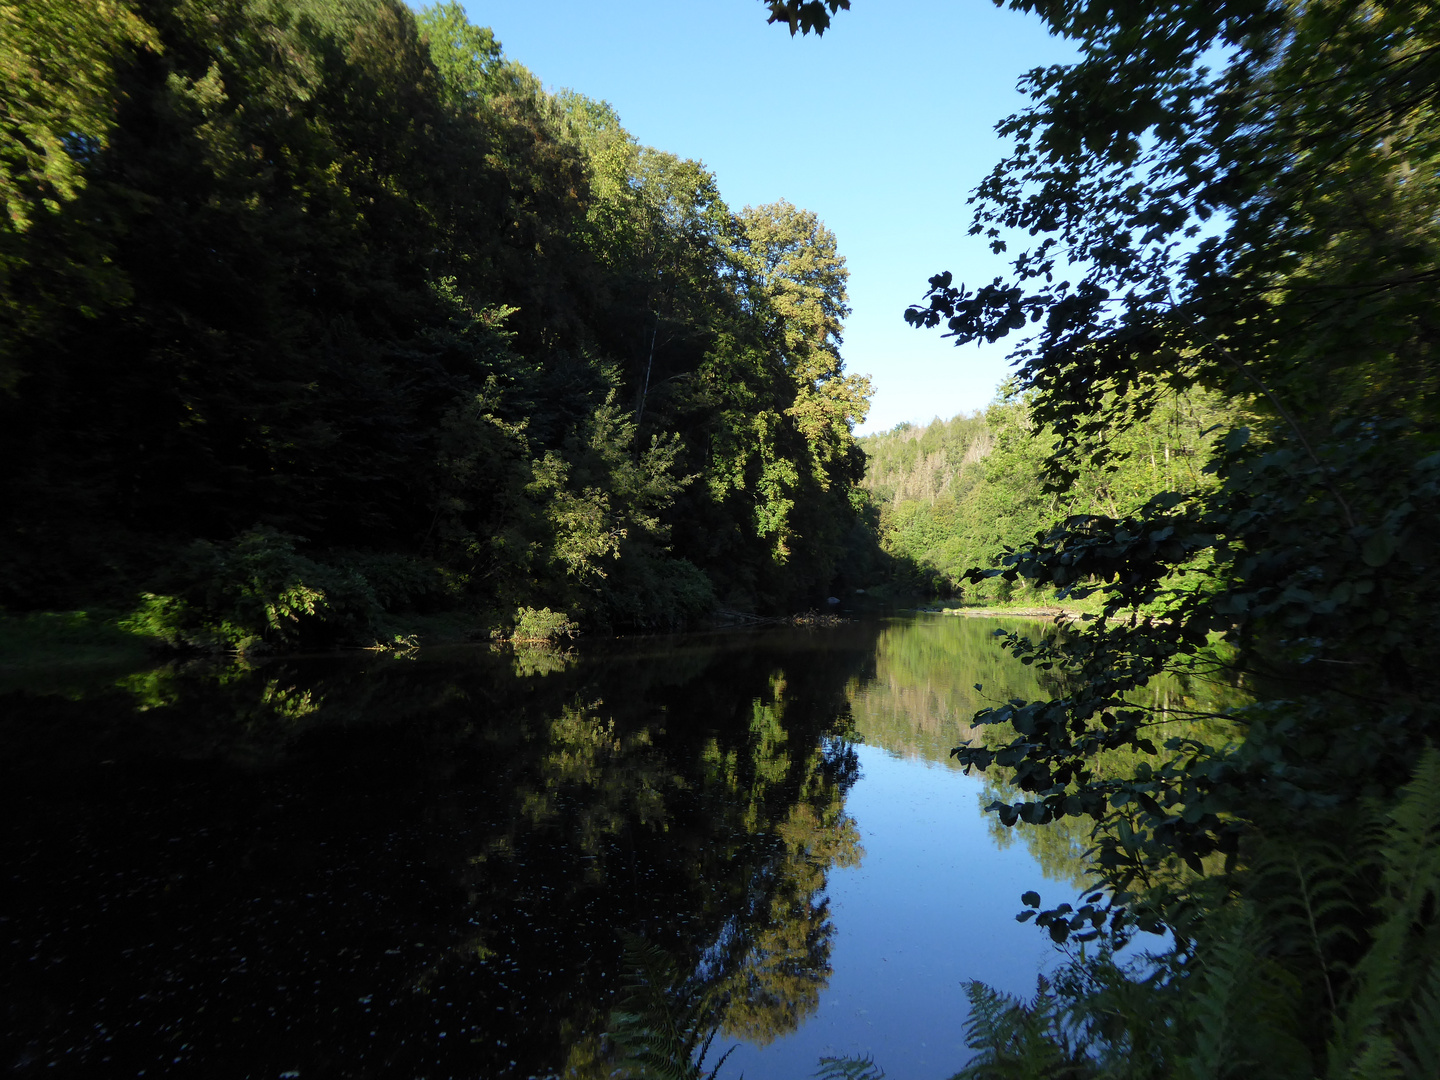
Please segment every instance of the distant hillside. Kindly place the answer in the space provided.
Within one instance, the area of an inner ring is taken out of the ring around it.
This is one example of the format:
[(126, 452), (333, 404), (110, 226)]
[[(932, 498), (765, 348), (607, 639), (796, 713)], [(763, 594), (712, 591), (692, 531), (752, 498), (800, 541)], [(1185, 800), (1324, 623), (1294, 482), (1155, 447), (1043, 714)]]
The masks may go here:
[(932, 500), (938, 497), (960, 498), (978, 478), (979, 470), (975, 468), (994, 446), (994, 437), (983, 412), (960, 415), (948, 421), (937, 419), (923, 427), (905, 422), (886, 433), (868, 436), (859, 440), (868, 460), (864, 485), (879, 503)]
[[(1203, 471), (1212, 429), (1220, 418), (1220, 405), (1215, 397), (1194, 391), (1172, 396), (1144, 423), (1129, 428), (1117, 423), (1107, 446), (1112, 457), (1102, 465), (1082, 462), (1076, 481), (1064, 492), (1045, 492), (1040, 467), (1053, 446), (1050, 433), (1033, 425), (1025, 399), (1004, 393), (984, 411), (920, 425), (906, 424), (858, 440), (868, 459), (863, 486), (878, 515), (882, 549), (896, 561), (896, 584), (946, 597), (958, 594), (967, 568), (993, 565), (1000, 554), (1073, 514), (1094, 513), (1119, 517), (1163, 490), (1192, 490), (1209, 482)], [(1011, 599), (1015, 587), (1006, 582), (989, 582), (965, 588), (970, 599)]]

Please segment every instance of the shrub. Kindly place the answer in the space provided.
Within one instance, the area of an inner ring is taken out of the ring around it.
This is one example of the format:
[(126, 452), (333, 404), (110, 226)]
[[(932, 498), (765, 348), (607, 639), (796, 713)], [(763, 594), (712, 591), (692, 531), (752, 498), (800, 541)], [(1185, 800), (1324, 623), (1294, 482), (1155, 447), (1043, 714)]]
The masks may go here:
[(621, 559), (603, 588), (603, 615), (617, 625), (648, 630), (670, 630), (683, 628), (714, 609), (716, 602), (714, 587), (709, 578), (689, 560), (634, 551)]
[(580, 628), (563, 613), (544, 608), (521, 607), (516, 611), (514, 631), (511, 636), (511, 641), (528, 642), (549, 642), (561, 637), (574, 637)]
[(172, 648), (243, 651), (262, 645), (322, 645), (363, 636), (381, 616), (381, 607), (368, 581), (355, 569), (331, 567), (296, 552), (300, 538), (260, 526), (224, 543), (196, 541), (168, 576), (165, 592), (142, 593), (138, 607), (120, 624), (124, 630), (157, 638)]
[(347, 550), (333, 553), (333, 561), (341, 570), (354, 572), (364, 579), (381, 607), (388, 611), (430, 611), (444, 608), (455, 590), (454, 583), (435, 565), (415, 557), (401, 554)]

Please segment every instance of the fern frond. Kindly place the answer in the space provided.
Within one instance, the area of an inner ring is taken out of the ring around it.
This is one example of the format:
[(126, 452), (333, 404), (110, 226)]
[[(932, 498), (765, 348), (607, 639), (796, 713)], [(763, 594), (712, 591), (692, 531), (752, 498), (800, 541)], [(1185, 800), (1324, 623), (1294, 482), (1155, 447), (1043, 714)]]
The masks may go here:
[(1187, 1017), (1193, 1040), (1193, 1052), (1181, 1060), (1186, 1075), (1217, 1079), (1235, 1073), (1252, 1062), (1246, 1053), (1254, 1050), (1245, 1045), (1241, 1025), (1247, 1010), (1251, 1008), (1252, 972), (1257, 959), (1256, 938), (1253, 918), (1243, 914), (1238, 917), (1234, 933), (1217, 935), (1206, 942), (1204, 966), (1196, 981), (1196, 991), (1188, 1002)]
[(1432, 1080), (1440, 1075), (1440, 968), (1432, 966), (1422, 987), (1415, 997), (1411, 1018), (1403, 1027), (1404, 1048), (1400, 1052), (1401, 1063), (1406, 1080)]
[(619, 1008), (612, 1012), (607, 1036), (623, 1056), (617, 1064), (624, 1074), (649, 1080), (713, 1080), (731, 1051), (723, 1055), (707, 1076), (702, 1071), (719, 1026), (712, 996), (693, 987), (679, 975), (671, 958), (659, 947), (633, 935), (626, 935), (624, 961), (627, 972), (627, 990)]
[(1338, 1018), (1328, 1048), (1329, 1076), (1337, 1080), (1358, 1075), (1393, 1075), (1392, 1066), (1398, 1069), (1394, 1044), (1384, 1030), (1387, 1017), (1398, 1001), (1405, 929), (1393, 918), (1378, 927), (1370, 948), (1358, 964), (1349, 999)]
[(1239, 1080), (1314, 1077), (1314, 1064), (1301, 1022), (1302, 981), (1268, 955), (1268, 928), (1255, 908), (1247, 904), (1236, 904), (1211, 914), (1197, 943), (1193, 967), (1174, 987), (1172, 1032), (1168, 1046), (1160, 1046), (1160, 1059), (1170, 1058), (1175, 1068), (1162, 1073), (1201, 1080)]
[[(726, 1061), (739, 1047), (738, 1043), (731, 1046), (720, 1056), (715, 1065), (707, 1075), (705, 1080), (716, 1080), (720, 1070)], [(697, 1065), (702, 1066), (711, 1044), (718, 1033), (718, 1026), (711, 1030), (705, 1041), (697, 1060)]]
[(1373, 887), (1365, 882), (1375, 876), (1370, 865), (1356, 859), (1353, 846), (1312, 837), (1298, 838), (1288, 834), (1258, 851), (1248, 876), (1246, 898), (1254, 905), (1258, 924), (1264, 927), (1265, 952), (1278, 958), (1294, 957), (1301, 967), (1311, 966), (1323, 987), (1330, 1016), (1338, 1010), (1339, 989), (1347, 973), (1346, 957), (1353, 956), (1359, 937), (1357, 929), (1367, 921), (1367, 894), (1373, 895)]
[[(1425, 751), (1410, 782), (1404, 787), (1384, 829), (1381, 844), (1382, 871), (1385, 893), (1378, 906), (1383, 917), (1372, 933), (1370, 948), (1356, 965), (1351, 993), (1328, 1046), (1330, 1076), (1400, 1077), (1403, 1073), (1399, 1012), (1402, 1004), (1418, 987), (1431, 985), (1436, 959), (1432, 943), (1436, 904), (1440, 897), (1440, 752), (1432, 747)], [(1433, 931), (1416, 935), (1416, 929)]]
[(1035, 997), (1028, 1003), (977, 981), (967, 982), (965, 988), (972, 1010), (966, 1024), (966, 1045), (978, 1053), (952, 1080), (1059, 1080), (1091, 1074), (1082, 1057), (1072, 1054), (1059, 1021), (1061, 1011), (1043, 975), (1039, 980)]
[(965, 983), (965, 990), (970, 1002), (970, 1014), (966, 1024), (966, 1044), (969, 1048), (983, 1052), (1012, 1045), (1021, 1035), (1025, 1004), (1018, 998), (995, 989), (984, 983), (973, 980)]
[(842, 1058), (822, 1057), (819, 1062), (820, 1068), (814, 1075), (817, 1080), (884, 1080), (886, 1073), (876, 1064), (871, 1056)]
[(1390, 910), (1397, 913), (1401, 910), (1417, 911), (1440, 887), (1440, 752), (1431, 746), (1424, 753), (1410, 782), (1402, 789), (1400, 798), (1390, 815), (1381, 852), (1391, 901)]

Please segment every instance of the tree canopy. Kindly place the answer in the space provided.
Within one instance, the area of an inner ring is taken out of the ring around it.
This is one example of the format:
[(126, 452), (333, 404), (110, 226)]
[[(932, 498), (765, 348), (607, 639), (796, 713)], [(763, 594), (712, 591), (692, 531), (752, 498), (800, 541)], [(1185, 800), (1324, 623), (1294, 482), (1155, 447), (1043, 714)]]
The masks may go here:
[(394, 0), (114, 0), (0, 5), (3, 74), (0, 254), (0, 444), (8, 463), (0, 491), (8, 511), (0, 548), (0, 603), (13, 610), (91, 605), (138, 609), (132, 624), (182, 646), (384, 639), (414, 614), (459, 609), (482, 631), (525, 607), (567, 612), (589, 628), (679, 626), (718, 603), (773, 611), (825, 596), (854, 523), (861, 461), (850, 430), (865, 413), (869, 385), (844, 374), (839, 351), (846, 271), (834, 237), (814, 215), (782, 202), (732, 212), (703, 165), (637, 144), (608, 105), (571, 92), (552, 96), (455, 2), (416, 12)]

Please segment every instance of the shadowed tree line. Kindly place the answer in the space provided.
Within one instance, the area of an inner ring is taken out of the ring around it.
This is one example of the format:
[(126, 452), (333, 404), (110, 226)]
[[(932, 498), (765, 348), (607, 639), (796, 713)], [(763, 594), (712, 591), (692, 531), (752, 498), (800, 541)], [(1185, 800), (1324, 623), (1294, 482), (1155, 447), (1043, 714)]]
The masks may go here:
[(13, 611), (97, 605), (135, 613), (133, 627), (183, 646), (291, 645), (402, 636), (420, 614), (460, 610), (477, 628), (504, 627), (520, 606), (564, 612), (588, 628), (679, 626), (716, 604), (769, 611), (824, 595), (852, 536), (863, 460), (850, 433), (867, 408), (868, 384), (843, 372), (840, 351), (847, 274), (833, 236), (814, 215), (783, 202), (732, 212), (702, 165), (638, 145), (608, 106), (575, 93), (551, 94), (453, 3), (417, 12), (393, 0), (44, 0), (0, 6), (3, 79), (0, 248), (0, 498), (8, 509), (0, 546), (0, 604)]

